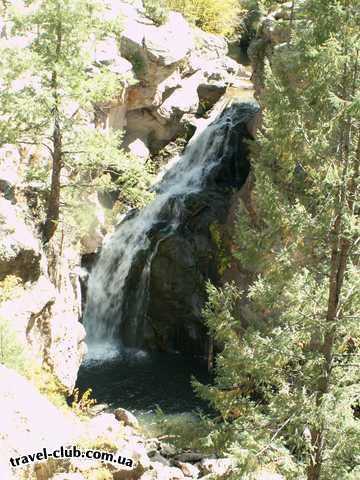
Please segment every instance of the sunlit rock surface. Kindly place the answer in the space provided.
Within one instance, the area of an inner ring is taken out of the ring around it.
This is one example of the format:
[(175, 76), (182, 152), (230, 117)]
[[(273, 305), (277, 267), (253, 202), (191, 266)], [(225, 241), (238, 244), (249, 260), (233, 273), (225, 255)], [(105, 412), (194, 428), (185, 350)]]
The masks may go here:
[(79, 294), (76, 290), (76, 281), (72, 285), (66, 254), (62, 260), (63, 286), (58, 290), (50, 280), (48, 274), (48, 264), (40, 243), (39, 234), (32, 223), (30, 214), (24, 204), (14, 204), (4, 198), (0, 197), (0, 280), (4, 280), (8, 275), (18, 278), (19, 283), (13, 292), (7, 294), (9, 298), (5, 298), (0, 305), (0, 316), (7, 321), (16, 334), (19, 341), (23, 346), (26, 354), (40, 365), (44, 363), (48, 365), (66, 388), (71, 390), (75, 383), (77, 372), (85, 352), (85, 345), (84, 341), (85, 333), (83, 326), (79, 322)]
[(4, 279), (6, 275), (11, 274), (20, 277), (25, 281), (32, 280), (37, 280), (40, 274), (40, 266), (41, 258), (39, 241), (35, 238), (34, 233), (24, 221), (24, 212), (19, 208), (13, 205), (10, 201), (0, 197), (0, 280)]
[[(202, 31), (189, 25), (180, 13), (170, 12), (164, 25), (157, 26), (147, 17), (140, 2), (129, 3), (109, 1), (108, 17), (119, 23), (120, 39), (120, 47), (118, 51), (114, 39), (105, 39), (97, 49), (97, 59), (114, 66), (120, 65), (127, 77), (124, 84), (125, 88), (121, 97), (106, 108), (104, 124), (114, 128), (126, 128), (124, 145), (134, 152), (133, 146), (140, 140), (150, 152), (155, 152), (184, 132), (184, 125), (189, 121), (188, 114), (194, 116), (200, 112), (200, 101), (206, 102), (208, 109), (214, 104), (227, 86), (234, 85), (240, 86), (243, 79), (248, 79), (249, 75), (243, 67), (227, 56), (228, 48), (227, 42), (223, 37)], [(221, 91), (220, 95), (204, 94), (207, 87)], [(144, 158), (146, 150), (142, 148), (138, 150), (140, 158)], [(127, 64), (122, 63), (121, 58), (126, 59)]]
[[(31, 383), (12, 370), (0, 365), (0, 380), (1, 384), (0, 401), (1, 418), (0, 441), (1, 460), (0, 464), (8, 477), (15, 480), (19, 478), (15, 470), (11, 471), (9, 462), (10, 458), (14, 458), (40, 451), (45, 447), (50, 450), (60, 446), (74, 443), (75, 438), (81, 434), (80, 424), (75, 416), (68, 416), (62, 413), (44, 397), (37, 390)], [(0, 476), (2, 480), (7, 477)], [(28, 468), (32, 470), (34, 466)]]

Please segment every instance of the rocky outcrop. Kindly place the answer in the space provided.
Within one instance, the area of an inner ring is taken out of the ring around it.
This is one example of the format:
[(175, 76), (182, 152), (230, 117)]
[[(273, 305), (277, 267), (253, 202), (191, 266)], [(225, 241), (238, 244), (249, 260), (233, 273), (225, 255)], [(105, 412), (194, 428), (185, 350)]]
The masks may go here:
[[(63, 445), (72, 444), (82, 431), (80, 423), (74, 415), (66, 415), (59, 410), (48, 400), (40, 394), (36, 388), (28, 381), (15, 372), (0, 365), (0, 381), (2, 386), (0, 396), (1, 423), (0, 442), (1, 454), (0, 471), (2, 480), (16, 480), (20, 478), (20, 473), (14, 469), (11, 469), (10, 458), (14, 458), (40, 451), (45, 447), (50, 450)], [(34, 466), (26, 467), (29, 479)]]
[(8, 292), (0, 305), (0, 317), (5, 320), (16, 335), (19, 343), (23, 345), (25, 355), (29, 361), (48, 366), (64, 386), (70, 390), (74, 387), (78, 369), (85, 352), (84, 338), (85, 334), (83, 326), (79, 323), (80, 287), (77, 278), (69, 269), (69, 257), (65, 251), (61, 260), (59, 285), (55, 285), (49, 276), (51, 266), (43, 249), (30, 211), (27, 207), (24, 191), (28, 191), (30, 186), (19, 183), (19, 177), (7, 181), (13, 190), (14, 195), (11, 201), (0, 195), (0, 281), (4, 281), (9, 275), (18, 279), (16, 290)]
[(147, 151), (156, 152), (185, 131), (189, 121), (189, 117), (210, 108), (229, 85), (240, 86), (242, 80), (248, 79), (249, 75), (244, 68), (227, 56), (228, 45), (223, 37), (203, 32), (199, 29), (191, 27), (178, 12), (170, 12), (164, 25), (158, 26), (146, 17), (140, 1), (131, 5), (125, 2), (112, 2), (108, 15), (114, 19), (121, 17), (120, 47), (118, 51), (113, 37), (104, 41), (96, 50), (96, 58), (98, 62), (105, 62), (122, 75), (124, 86), (122, 96), (110, 104), (100, 106), (103, 124), (116, 129), (126, 128), (124, 145), (143, 158), (147, 158)]
[(0, 197), (0, 273), (0, 281), (10, 274), (14, 275), (20, 278), (25, 282), (38, 280), (41, 269), (41, 259), (40, 246), (33, 233), (24, 220), (24, 212), (19, 208), (3, 197)]

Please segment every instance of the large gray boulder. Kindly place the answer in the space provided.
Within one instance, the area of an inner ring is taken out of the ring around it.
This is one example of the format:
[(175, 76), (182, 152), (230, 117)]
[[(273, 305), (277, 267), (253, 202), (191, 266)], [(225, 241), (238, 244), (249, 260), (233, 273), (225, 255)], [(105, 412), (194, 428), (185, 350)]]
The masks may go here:
[(161, 121), (169, 121), (175, 117), (179, 117), (181, 118), (184, 113), (197, 113), (199, 106), (199, 101), (198, 88), (203, 78), (202, 72), (200, 71), (187, 78), (182, 81), (180, 88), (175, 89), (156, 111), (158, 117), (160, 117)]
[[(121, 34), (121, 53), (128, 58), (137, 54), (141, 55), (145, 62), (155, 62), (158, 67), (168, 67), (181, 61), (194, 47), (193, 39), (190, 27), (184, 19), (181, 14), (171, 11), (165, 24), (158, 27), (134, 8), (127, 6), (124, 10), (127, 15), (124, 21), (124, 28)], [(181, 42), (178, 41), (181, 37)]]

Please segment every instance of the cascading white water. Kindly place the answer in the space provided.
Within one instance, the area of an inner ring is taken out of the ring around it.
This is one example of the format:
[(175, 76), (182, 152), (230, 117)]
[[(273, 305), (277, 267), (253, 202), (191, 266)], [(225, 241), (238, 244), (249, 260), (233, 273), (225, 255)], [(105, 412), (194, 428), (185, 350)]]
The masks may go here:
[[(117, 352), (120, 341), (119, 330), (124, 319), (125, 285), (135, 258), (143, 253), (145, 257), (142, 271), (136, 286), (136, 305), (132, 305), (131, 334), (132, 344), (136, 346), (136, 340), (142, 328), (141, 317), (146, 301), (151, 263), (159, 244), (163, 240), (177, 228), (181, 220), (183, 201), (188, 195), (200, 191), (210, 172), (221, 163), (224, 153), (224, 139), (233, 126), (234, 121), (238, 123), (244, 120), (224, 110), (229, 104), (229, 100), (224, 99), (215, 106), (209, 118), (203, 119), (183, 154), (170, 163), (166, 171), (158, 181), (155, 187), (157, 194), (153, 201), (140, 211), (122, 222), (103, 248), (99, 259), (92, 271), (88, 284), (88, 299), (84, 317), (84, 322), (87, 333), (87, 341), (89, 348), (88, 358), (105, 358)], [(167, 219), (166, 230), (162, 237), (154, 240), (152, 236), (152, 227), (161, 221), (161, 215), (166, 205), (172, 203), (171, 220)]]

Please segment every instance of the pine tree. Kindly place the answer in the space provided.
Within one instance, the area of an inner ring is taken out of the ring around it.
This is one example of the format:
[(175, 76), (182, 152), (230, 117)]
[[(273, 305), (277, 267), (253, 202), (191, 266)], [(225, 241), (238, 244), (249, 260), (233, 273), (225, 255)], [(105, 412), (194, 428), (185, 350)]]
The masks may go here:
[(326, 480), (354, 480), (360, 476), (360, 421), (355, 411), (360, 398), (359, 375), (360, 359), (359, 188), (360, 140), (360, 4), (358, 0), (305, 0), (300, 14), (294, 23), (291, 41), (278, 47), (266, 69), (266, 86), (263, 99), (263, 129), (253, 150), (253, 169), (255, 180), (253, 199), (256, 209), (256, 219), (241, 208), (236, 231), (237, 258), (252, 280), (247, 292), (239, 292), (235, 286), (229, 285), (222, 289), (209, 286), (209, 302), (204, 313), (209, 329), (224, 349), (217, 357), (215, 386), (207, 387), (197, 384), (197, 390), (221, 412), (227, 447), (236, 457), (244, 470), (250, 471), (265, 463), (274, 463), (289, 479)]
[(9, 38), (2, 41), (0, 58), (1, 74), (0, 102), (2, 119), (0, 130), (0, 144), (37, 145), (49, 152), (52, 164), (50, 192), (48, 196), (46, 219), (43, 226), (44, 242), (49, 241), (55, 232), (59, 221), (61, 198), (61, 177), (65, 166), (68, 173), (80, 176), (83, 184), (90, 183), (95, 179), (109, 180), (110, 174), (123, 173), (130, 165), (129, 159), (119, 149), (120, 136), (110, 131), (103, 131), (92, 127), (94, 106), (115, 98), (122, 92), (123, 86), (120, 78), (106, 65), (94, 62), (93, 53), (97, 41), (114, 32), (114, 23), (103, 20), (103, 5), (95, 0), (45, 0), (37, 2), (29, 0), (21, 13), (10, 5), (7, 9), (7, 22), (12, 26)]

